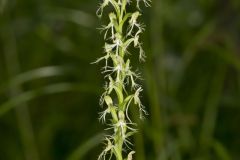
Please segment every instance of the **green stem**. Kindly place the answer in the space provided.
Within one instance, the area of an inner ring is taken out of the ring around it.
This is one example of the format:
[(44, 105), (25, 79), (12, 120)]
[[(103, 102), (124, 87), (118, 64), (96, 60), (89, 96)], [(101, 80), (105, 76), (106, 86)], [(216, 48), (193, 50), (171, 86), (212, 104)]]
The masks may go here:
[[(26, 160), (40, 160), (39, 155), (37, 147), (32, 123), (27, 103), (22, 103), (18, 105), (20, 106), (15, 108), (15, 112), (18, 125), (19, 129), (20, 137), (24, 152)], [(11, 78), (20, 73), (20, 65), (18, 57), (17, 46), (16, 39), (13, 26), (11, 25), (7, 25), (3, 28), (3, 32), (2, 38), (4, 39), (5, 43), (4, 49), (4, 53), (6, 64), (6, 68), (8, 76)], [(12, 86), (9, 90), (9, 97), (13, 99), (15, 98), (23, 92), (22, 87), (21, 85), (15, 85), (17, 86)], [(12, 19), (11, 18), (10, 13), (6, 11), (5, 17), (7, 22)]]
[[(124, 16), (124, 12), (126, 8), (127, 0), (123, 0), (122, 4), (121, 11), (119, 19), (119, 25), (120, 25), (122, 21)], [(122, 27), (121, 30), (122, 31)], [(121, 33), (122, 33), (123, 32), (121, 32)]]
[[(117, 132), (117, 136), (115, 140), (115, 144), (116, 146), (115, 151), (115, 155), (117, 160), (123, 160), (122, 152), (123, 142), (124, 140), (122, 138), (121, 128), (119, 127)], [(124, 100), (125, 99), (123, 93), (123, 88), (122, 84), (118, 84), (116, 88), (115, 89), (116, 95), (117, 93), (118, 101), (118, 105), (119, 109), (118, 114), (122, 111), (124, 112), (124, 107), (120, 107)], [(123, 0), (123, 3), (121, 8), (120, 17), (118, 17), (118, 23), (119, 21), (118, 28), (118, 32), (123, 42), (123, 34), (122, 36), (123, 27), (124, 23), (122, 23), (127, 2), (126, 0)], [(124, 56), (125, 54), (123, 48), (120, 48), (118, 53), (122, 58), (124, 61)], [(121, 73), (120, 78), (120, 82), (122, 82), (124, 81), (124, 77)], [(119, 119), (123, 120), (120, 117), (119, 118)], [(124, 122), (126, 120), (124, 119), (123, 119)], [(125, 130), (124, 132), (126, 132)]]

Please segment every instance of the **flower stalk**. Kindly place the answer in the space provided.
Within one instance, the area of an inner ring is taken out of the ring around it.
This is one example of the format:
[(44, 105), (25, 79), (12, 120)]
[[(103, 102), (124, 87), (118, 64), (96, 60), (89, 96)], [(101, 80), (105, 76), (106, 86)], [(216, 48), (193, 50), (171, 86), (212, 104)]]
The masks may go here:
[[(140, 35), (144, 30), (144, 25), (138, 22), (138, 19), (141, 15), (139, 6), (141, 1), (147, 6), (150, 6), (150, 0), (103, 0), (97, 11), (97, 15), (101, 17), (105, 8), (107, 7), (111, 7), (113, 11), (108, 14), (109, 20), (108, 25), (103, 25), (100, 29), (104, 34), (105, 43), (104, 48), (105, 55), (96, 60), (95, 64), (101, 61), (105, 61), (105, 65), (102, 72), (107, 80), (105, 87), (105, 91), (100, 98), (100, 104), (106, 109), (100, 113), (99, 120), (106, 124), (110, 127), (105, 130), (111, 130), (112, 134), (105, 137), (106, 146), (102, 153), (99, 155), (98, 160), (111, 159), (114, 155), (116, 160), (132, 160), (133, 154), (135, 153), (131, 148), (132, 144), (129, 139), (137, 130), (135, 122), (133, 123), (128, 113), (130, 105), (136, 105), (139, 109), (141, 120), (145, 114), (147, 114), (140, 100), (140, 94), (142, 91), (142, 87), (135, 80), (140, 79), (140, 75), (132, 70), (128, 56), (130, 54), (128, 50), (131, 46), (138, 49), (139, 53), (139, 60), (144, 62), (145, 55), (142, 48), (142, 44), (139, 40)], [(135, 12), (131, 13), (127, 11), (127, 6), (131, 4), (135, 2), (137, 9)], [(109, 121), (106, 119), (109, 117)]]

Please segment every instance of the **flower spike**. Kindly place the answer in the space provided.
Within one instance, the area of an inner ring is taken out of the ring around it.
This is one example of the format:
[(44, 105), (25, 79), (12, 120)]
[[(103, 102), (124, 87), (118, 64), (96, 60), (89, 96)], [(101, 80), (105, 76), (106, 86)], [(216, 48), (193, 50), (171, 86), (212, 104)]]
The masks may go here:
[[(105, 45), (103, 46), (105, 55), (97, 59), (94, 63), (98, 63), (104, 60), (105, 65), (102, 69), (102, 73), (106, 79), (106, 84), (104, 87), (105, 90), (100, 99), (100, 105), (105, 108), (99, 114), (99, 120), (104, 123), (107, 123), (108, 128), (104, 129), (111, 134), (105, 137), (106, 146), (102, 153), (99, 155), (98, 160), (110, 160), (114, 155), (116, 160), (133, 160), (133, 156), (135, 152), (131, 148), (132, 144), (129, 137), (133, 135), (137, 132), (136, 125), (131, 119), (129, 112), (129, 107), (135, 106), (138, 107), (140, 118), (143, 119), (144, 115), (147, 115), (145, 108), (140, 99), (140, 94), (143, 90), (140, 84), (136, 81), (140, 79), (140, 74), (132, 70), (131, 59), (127, 56), (131, 55), (129, 47), (135, 48), (139, 53), (138, 57), (140, 61), (145, 61), (145, 53), (142, 46), (142, 42), (140, 40), (141, 35), (145, 29), (145, 27), (139, 20), (142, 14), (140, 8), (140, 2), (144, 3), (146, 7), (150, 7), (150, 0), (135, 0), (138, 10), (132, 13), (128, 12), (127, 7), (133, 4), (134, 0), (103, 0), (97, 11), (97, 15), (101, 17), (105, 8), (107, 7), (112, 8), (108, 15), (109, 21), (107, 25), (103, 25), (100, 30), (104, 35)], [(123, 155), (124, 148), (126, 148), (127, 153)], [(111, 116), (111, 119), (106, 119)]]

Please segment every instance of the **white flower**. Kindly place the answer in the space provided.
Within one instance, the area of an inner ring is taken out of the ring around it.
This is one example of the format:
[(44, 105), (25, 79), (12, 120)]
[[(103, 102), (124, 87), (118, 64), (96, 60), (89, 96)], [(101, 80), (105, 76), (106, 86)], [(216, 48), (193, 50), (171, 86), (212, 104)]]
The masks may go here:
[(116, 44), (111, 44), (105, 43), (105, 44), (104, 48), (106, 53), (108, 53), (112, 51), (116, 46)]
[(144, 90), (140, 87), (136, 90), (136, 91), (134, 95), (134, 104), (138, 105), (140, 114), (140, 118), (143, 119), (144, 118), (143, 113), (146, 115), (148, 114), (145, 110), (145, 108), (142, 104), (139, 97), (140, 96), (140, 92)]
[(91, 64), (98, 63), (103, 60), (105, 60), (105, 66), (102, 68), (106, 70), (108, 66), (108, 61), (111, 56), (111, 52), (109, 52), (104, 56), (99, 58)]
[(116, 17), (115, 13), (110, 13), (109, 16), (110, 21), (108, 25), (106, 26), (101, 26), (103, 27), (99, 29), (102, 31), (105, 31), (104, 38), (104, 39), (108, 39), (105, 37), (107, 37), (109, 29), (110, 31), (111, 29), (111, 35), (109, 39), (114, 39), (115, 34), (114, 29), (114, 28), (116, 25), (116, 21), (117, 17)]
[(116, 124), (112, 125), (112, 127), (108, 129), (114, 128), (116, 134), (119, 130), (120, 131), (122, 139), (124, 140), (128, 137), (126, 135), (127, 129), (131, 131), (131, 132), (135, 132), (138, 130), (136, 129), (135, 129), (129, 126), (130, 125), (137, 125), (134, 123), (127, 123), (123, 120), (119, 119), (119, 120)]
[(106, 89), (107, 90), (107, 94), (111, 94), (112, 90), (116, 87), (116, 83), (115, 82), (112, 78), (113, 77), (109, 76), (109, 83)]
[(139, 79), (140, 77), (140, 75), (132, 71), (131, 70), (130, 64), (130, 60), (127, 60), (125, 67), (125, 68), (124, 72), (128, 79), (129, 78), (130, 78), (131, 84), (131, 88), (134, 89), (139, 86), (135, 81), (135, 79)]
[(101, 17), (103, 12), (103, 10), (107, 5), (108, 7), (108, 5), (111, 0), (104, 0), (103, 3), (100, 4), (99, 8), (96, 13), (98, 17)]
[(129, 24), (127, 36), (133, 35), (132, 34), (134, 27), (137, 27), (138, 30), (142, 32), (143, 29), (144, 31), (144, 25), (137, 22), (138, 17), (142, 16), (141, 15), (140, 12), (137, 11), (135, 12), (131, 15), (130, 21), (129, 19)]
[(110, 114), (110, 108), (108, 107), (107, 109), (99, 113), (100, 117), (99, 115), (99, 120), (103, 122), (101, 123), (105, 123), (106, 121), (106, 116), (109, 112)]
[(116, 83), (121, 82), (121, 81), (120, 77), (123, 71), (123, 67), (122, 64), (119, 63), (117, 66), (113, 67), (106, 67), (108, 68), (101, 73), (104, 73), (111, 72), (104, 77), (106, 77), (110, 76), (112, 73), (116, 73), (117, 74), (116, 79)]
[(145, 61), (145, 57), (146, 59), (145, 53), (142, 47), (142, 46), (141, 42), (138, 47), (139, 49), (139, 53), (140, 51), (139, 56), (139, 60), (141, 61)]
[(110, 140), (109, 138), (104, 139), (107, 141), (107, 146), (106, 147), (100, 155), (99, 154), (98, 160), (104, 159), (105, 160), (105, 158), (108, 152), (110, 152), (111, 153), (110, 158), (111, 160), (112, 155), (112, 151), (114, 147), (114, 146)]
[(137, 7), (140, 11), (140, 6), (139, 8), (140, 4), (139, 6), (140, 1), (143, 1), (146, 7), (150, 7), (151, 6), (150, 2), (151, 4), (151, 0), (137, 0)]
[(122, 43), (121, 36), (117, 33), (116, 32), (113, 42), (113, 44), (111, 44), (105, 43), (105, 44), (104, 48), (106, 53), (114, 51), (116, 54), (117, 55), (119, 55), (119, 49), (121, 45), (122, 47), (123, 41)]

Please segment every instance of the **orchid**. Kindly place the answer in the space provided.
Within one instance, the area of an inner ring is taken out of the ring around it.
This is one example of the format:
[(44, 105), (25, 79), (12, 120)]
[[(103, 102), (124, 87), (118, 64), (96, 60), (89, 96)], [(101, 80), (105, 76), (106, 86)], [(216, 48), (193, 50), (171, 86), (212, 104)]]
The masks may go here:
[[(150, 6), (150, 0), (136, 0), (135, 3), (138, 10), (132, 13), (127, 11), (127, 6), (133, 4), (134, 0), (103, 0), (97, 12), (97, 16), (101, 17), (105, 8), (108, 7), (113, 9), (109, 14), (109, 22), (107, 25), (103, 25), (100, 29), (104, 34), (105, 43), (104, 48), (105, 55), (97, 59), (94, 63), (98, 63), (102, 61), (106, 61), (102, 73), (107, 80), (104, 90), (105, 89), (100, 99), (100, 106), (106, 107), (103, 111), (99, 113), (99, 120), (105, 123), (109, 126), (106, 130), (111, 131), (111, 135), (107, 135), (105, 148), (99, 156), (97, 160), (111, 159), (114, 155), (116, 160), (132, 160), (134, 152), (129, 145), (133, 145), (128, 138), (137, 132), (136, 124), (132, 122), (128, 112), (130, 106), (136, 106), (139, 110), (139, 115), (141, 119), (147, 114), (145, 108), (140, 99), (140, 94), (143, 90), (140, 84), (136, 83), (139, 78), (140, 80), (140, 74), (132, 70), (129, 55), (129, 47), (134, 47), (139, 53), (139, 60), (144, 62), (145, 56), (140, 38), (141, 33), (144, 31), (144, 25), (138, 21), (141, 16), (139, 5), (142, 1), (147, 7)], [(126, 146), (130, 151), (124, 156), (124, 146)], [(109, 121), (106, 118), (111, 117)]]

